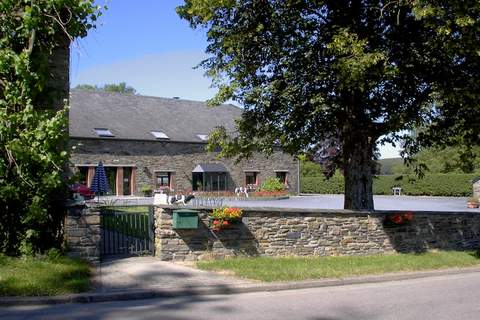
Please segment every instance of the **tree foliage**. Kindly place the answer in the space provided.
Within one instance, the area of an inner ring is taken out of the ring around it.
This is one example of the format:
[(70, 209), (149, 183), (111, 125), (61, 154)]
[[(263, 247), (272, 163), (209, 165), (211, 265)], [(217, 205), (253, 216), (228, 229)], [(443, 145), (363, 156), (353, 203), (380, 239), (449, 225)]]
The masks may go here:
[[(417, 153), (414, 158), (416, 162), (425, 166), (427, 174), (452, 173), (476, 173), (480, 174), (480, 157), (476, 156), (480, 154), (480, 146), (469, 148), (466, 151), (464, 147), (445, 147), (447, 148), (433, 147), (424, 149)], [(403, 160), (392, 166), (390, 174), (413, 174), (414, 172), (413, 168), (403, 164)]]
[(52, 103), (59, 94), (51, 90), (50, 82), (62, 80), (51, 78), (50, 60), (59, 48), (68, 48), (69, 42), (75, 38), (86, 36), (88, 30), (93, 27), (99, 13), (99, 8), (93, 4), (93, 0), (1, 0), (0, 5), (0, 253), (14, 254), (39, 250), (52, 245), (57, 240), (64, 213), (60, 208), (58, 200), (64, 198), (62, 173), (69, 156), (65, 150), (67, 121), (66, 108), (60, 110)]
[(84, 84), (80, 84), (75, 87), (75, 89), (106, 92), (114, 92), (128, 94), (135, 94), (137, 93), (136, 89), (131, 86), (127, 85), (125, 82), (121, 82), (118, 84), (104, 84), (103, 86), (95, 85)]
[[(270, 154), (278, 142), (289, 153), (307, 152), (333, 175), (337, 166), (343, 169), (345, 177), (345, 209), (373, 209), (372, 185), (377, 141), (382, 137), (383, 142), (397, 142), (406, 138), (397, 133), (423, 125), (428, 128), (422, 134), (422, 145), (440, 140), (436, 132), (462, 132), (462, 138), (469, 134), (471, 142), (476, 139), (478, 130), (465, 121), (471, 116), (478, 117), (478, 82), (480, 7), (479, 1), (430, 1), (424, 0), (364, 1), (254, 0), (244, 1), (222, 0), (213, 1), (185, 0), (185, 4), (177, 9), (180, 16), (189, 21), (192, 27), (201, 27), (207, 30), (208, 46), (206, 50), (210, 57), (201, 63), (219, 91), (210, 103), (215, 104), (231, 99), (245, 107), (242, 119), (238, 123), (238, 135), (232, 137), (221, 127), (210, 136), (210, 149), (221, 148), (223, 156), (250, 156), (255, 149)], [(412, 154), (419, 149), (418, 141), (410, 140), (407, 144), (406, 156)]]

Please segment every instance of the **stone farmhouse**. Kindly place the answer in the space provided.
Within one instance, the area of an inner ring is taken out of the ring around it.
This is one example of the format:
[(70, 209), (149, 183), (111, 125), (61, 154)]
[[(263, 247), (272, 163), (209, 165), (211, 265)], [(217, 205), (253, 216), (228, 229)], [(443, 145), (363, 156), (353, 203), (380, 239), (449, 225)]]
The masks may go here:
[(185, 100), (101, 92), (78, 90), (72, 90), (70, 96), (69, 128), (72, 171), (80, 175), (82, 182), (90, 186), (96, 167), (101, 160), (104, 165), (113, 195), (139, 195), (142, 186), (149, 186), (154, 189), (169, 188), (177, 192), (200, 191), (232, 191), (236, 188), (250, 184), (259, 185), (268, 177), (278, 177), (287, 187), (289, 192), (298, 193), (298, 162), (295, 158), (282, 152), (280, 147), (268, 158), (261, 154), (255, 154), (251, 158), (236, 163), (234, 159), (217, 159), (215, 153), (209, 153), (205, 151), (207, 137), (211, 130), (220, 125), (224, 126), (231, 132), (235, 131), (234, 121), (241, 116), (242, 108), (227, 104), (216, 107), (208, 107), (202, 102)]

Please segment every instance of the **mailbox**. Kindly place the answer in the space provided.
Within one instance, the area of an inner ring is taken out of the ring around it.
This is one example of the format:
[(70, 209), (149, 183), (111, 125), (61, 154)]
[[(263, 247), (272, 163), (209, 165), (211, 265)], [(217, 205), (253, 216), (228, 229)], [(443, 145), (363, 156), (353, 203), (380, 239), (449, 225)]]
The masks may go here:
[(173, 229), (198, 229), (198, 212), (194, 210), (182, 209), (178, 209), (180, 210), (174, 210), (173, 213)]

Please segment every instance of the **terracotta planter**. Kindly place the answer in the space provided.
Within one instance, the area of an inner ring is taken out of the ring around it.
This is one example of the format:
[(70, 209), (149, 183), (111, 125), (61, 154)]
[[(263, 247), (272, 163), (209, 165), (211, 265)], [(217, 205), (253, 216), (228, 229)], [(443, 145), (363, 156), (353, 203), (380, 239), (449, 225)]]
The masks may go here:
[(218, 232), (222, 230), (233, 228), (231, 227), (235, 224), (241, 223), (239, 222), (242, 220), (234, 219), (235, 220), (220, 219), (209, 218), (210, 222), (210, 227), (213, 231)]

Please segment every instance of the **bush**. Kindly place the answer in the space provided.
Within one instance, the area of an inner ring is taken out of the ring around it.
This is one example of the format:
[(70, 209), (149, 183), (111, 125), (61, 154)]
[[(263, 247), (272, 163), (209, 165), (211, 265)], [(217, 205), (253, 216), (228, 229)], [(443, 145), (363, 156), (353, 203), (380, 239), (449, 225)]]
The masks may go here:
[(285, 189), (285, 185), (282, 183), (281, 183), (279, 179), (274, 177), (269, 177), (263, 182), (261, 186), (260, 191), (267, 191), (271, 192), (278, 191), (282, 191)]
[[(394, 175), (378, 176), (374, 178), (373, 187), (374, 194), (381, 195), (392, 195), (392, 187), (402, 187), (402, 194), (418, 196), (470, 196), (472, 192), (472, 179), (477, 176), (474, 174), (432, 174), (425, 176), (422, 180), (412, 175), (406, 175), (400, 176)], [(306, 193), (337, 194), (342, 194), (344, 191), (344, 180), (342, 174), (336, 173), (329, 181), (322, 177), (303, 177), (301, 181), (301, 192)]]
[(301, 193), (309, 193), (332, 194), (344, 194), (344, 179), (341, 173), (336, 172), (334, 176), (327, 180), (324, 176), (314, 177), (301, 177)]
[(151, 196), (153, 191), (153, 188), (151, 186), (147, 185), (142, 185), (140, 188), (140, 190), (144, 196)]
[(470, 196), (472, 193), (472, 180), (477, 176), (474, 174), (430, 174), (421, 179), (418, 178), (413, 175), (408, 175), (398, 176), (394, 175), (388, 176), (379, 176), (375, 178), (373, 188), (374, 194), (379, 194), (388, 195), (392, 193), (391, 188), (394, 187), (402, 187), (402, 194), (420, 196)]

